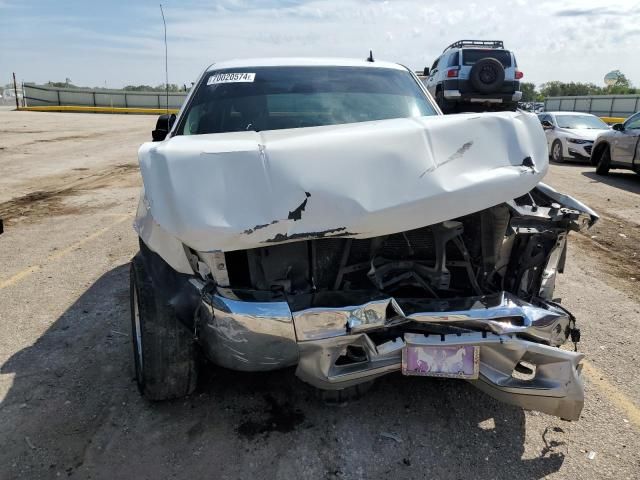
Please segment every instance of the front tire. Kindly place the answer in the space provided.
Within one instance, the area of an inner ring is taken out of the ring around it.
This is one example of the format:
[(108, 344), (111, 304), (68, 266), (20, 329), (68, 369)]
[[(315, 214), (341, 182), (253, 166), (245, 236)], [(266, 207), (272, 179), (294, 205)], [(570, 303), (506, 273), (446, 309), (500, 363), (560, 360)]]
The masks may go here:
[(159, 298), (155, 291), (152, 278), (147, 272), (142, 254), (140, 252), (131, 260), (130, 275), (130, 291), (132, 338), (136, 381), (141, 394), (150, 400), (164, 400), (182, 397), (193, 392), (196, 386), (197, 377), (196, 362), (196, 346), (191, 333), (178, 319), (172, 306), (163, 298)]
[(563, 149), (562, 144), (560, 140), (556, 139), (552, 144), (551, 155), (552, 160), (557, 163), (564, 163)]
[(604, 176), (609, 174), (611, 160), (609, 147), (605, 147), (602, 151), (596, 167), (596, 174)]

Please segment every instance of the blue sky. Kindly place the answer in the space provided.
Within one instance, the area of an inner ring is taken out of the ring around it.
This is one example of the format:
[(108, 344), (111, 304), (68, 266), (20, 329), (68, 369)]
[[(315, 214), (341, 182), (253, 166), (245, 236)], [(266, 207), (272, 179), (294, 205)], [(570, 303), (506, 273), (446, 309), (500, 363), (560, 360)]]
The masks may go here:
[[(482, 1), (452, 0), (164, 0), (163, 4), (168, 25), (170, 82), (184, 84), (194, 80), (205, 66), (216, 61), (237, 58), (272, 56), (333, 56), (364, 57), (371, 48), (376, 58), (399, 62), (416, 69), (429, 65), (448, 43), (461, 38), (499, 38), (514, 51), (526, 80), (541, 83), (549, 80), (590, 81), (601, 85), (604, 74), (613, 69), (621, 69), (636, 86), (640, 86), (640, 62), (637, 55), (640, 42), (640, 2), (633, 0), (604, 1), (584, 0), (486, 0)], [(164, 82), (164, 58), (162, 24), (157, 0), (123, 0), (0, 0), (0, 83), (7, 82), (13, 70), (22, 81), (63, 81), (67, 76), (77, 85), (121, 87), (126, 84), (159, 84)]]

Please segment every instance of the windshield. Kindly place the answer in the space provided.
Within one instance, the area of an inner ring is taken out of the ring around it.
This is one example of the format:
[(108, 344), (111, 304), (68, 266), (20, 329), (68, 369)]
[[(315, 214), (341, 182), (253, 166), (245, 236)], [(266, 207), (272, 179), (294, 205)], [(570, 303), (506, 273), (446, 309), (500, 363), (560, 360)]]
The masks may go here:
[(560, 128), (575, 129), (608, 129), (608, 125), (599, 118), (591, 115), (556, 115), (556, 122)]
[(387, 119), (436, 115), (435, 111), (417, 83), (408, 71), (369, 67), (357, 67), (298, 66), (292, 67), (258, 67), (230, 69), (207, 72), (197, 89), (176, 131), (178, 135), (272, 130), (342, 124)]
[(511, 55), (509, 51), (501, 50), (475, 49), (463, 49), (463, 66), (472, 66), (479, 60), (490, 57), (496, 59), (502, 63), (503, 67), (507, 68), (511, 66)]

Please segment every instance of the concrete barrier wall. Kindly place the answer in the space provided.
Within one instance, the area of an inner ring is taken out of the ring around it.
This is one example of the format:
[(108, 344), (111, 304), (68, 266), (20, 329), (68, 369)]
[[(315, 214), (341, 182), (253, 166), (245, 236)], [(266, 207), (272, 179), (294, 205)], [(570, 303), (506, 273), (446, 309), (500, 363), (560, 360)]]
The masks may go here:
[(594, 95), (592, 96), (576, 96), (550, 97), (545, 100), (545, 111), (573, 111), (591, 113), (598, 116), (605, 117), (617, 117), (626, 118), (630, 116), (634, 113), (640, 111), (640, 95)]
[[(58, 105), (79, 106), (151, 108), (167, 108), (167, 98), (166, 93), (158, 92), (146, 92), (115, 90), (94, 90), (52, 87), (30, 84), (24, 84), (24, 96), (27, 106), (54, 106)], [(186, 97), (186, 92), (169, 93), (168, 102), (168, 109), (179, 109)]]

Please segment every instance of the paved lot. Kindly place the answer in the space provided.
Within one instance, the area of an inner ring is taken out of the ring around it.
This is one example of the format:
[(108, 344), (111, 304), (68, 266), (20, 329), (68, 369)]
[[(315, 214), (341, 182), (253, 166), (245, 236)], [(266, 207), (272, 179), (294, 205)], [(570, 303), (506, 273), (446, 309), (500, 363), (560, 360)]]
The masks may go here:
[(586, 403), (581, 421), (568, 423), (552, 417), (500, 404), (463, 382), (404, 378), (398, 375), (383, 378), (366, 398), (341, 408), (327, 408), (289, 371), (258, 375), (232, 373), (214, 369), (207, 373), (197, 393), (185, 400), (152, 405), (139, 397), (131, 376), (128, 301), (128, 261), (138, 248), (131, 226), (140, 180), (136, 165), (136, 147), (150, 137), (154, 117), (12, 112), (0, 109), (0, 218), (5, 218), (5, 233), (0, 236), (0, 479), (65, 477), (102, 479), (125, 478), (287, 478), (365, 479), (384, 478), (498, 478), (513, 479), (640, 478), (640, 230), (640, 176), (626, 171), (599, 178), (588, 165), (553, 165), (546, 181), (558, 189), (579, 197), (602, 215), (604, 220), (586, 235), (573, 234), (567, 269), (557, 293), (577, 316), (583, 333), (582, 350), (586, 352)]

